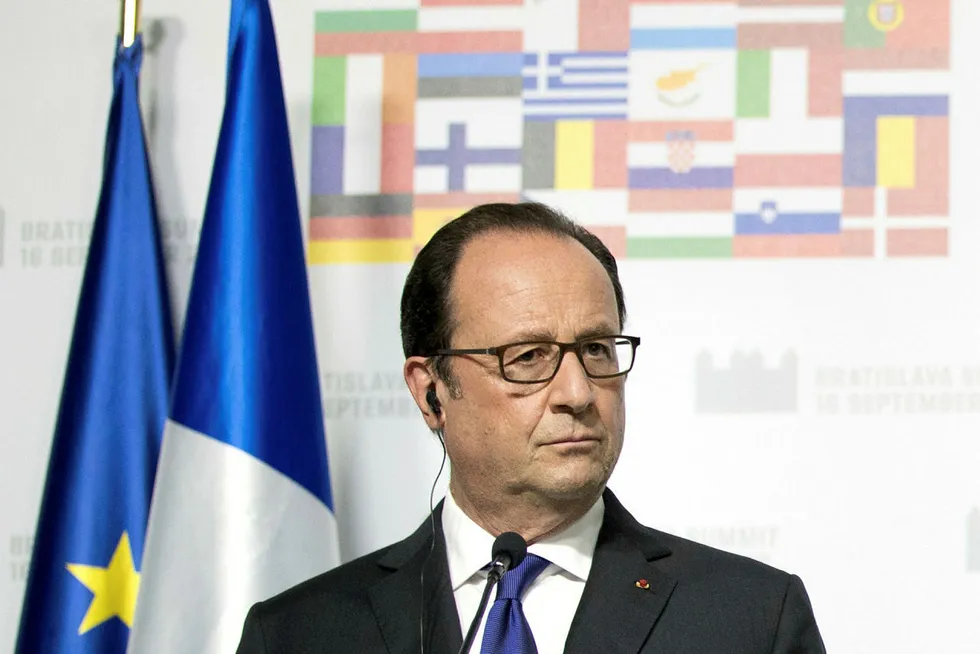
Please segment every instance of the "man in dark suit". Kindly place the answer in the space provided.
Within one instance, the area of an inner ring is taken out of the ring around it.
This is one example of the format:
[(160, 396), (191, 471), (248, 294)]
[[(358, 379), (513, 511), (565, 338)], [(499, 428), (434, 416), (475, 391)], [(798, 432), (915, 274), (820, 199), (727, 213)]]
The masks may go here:
[(476, 629), (472, 652), (655, 652), (665, 654), (814, 654), (826, 652), (801, 579), (760, 563), (647, 528), (637, 523), (606, 486), (621, 451), (625, 426), (624, 383), (635, 359), (639, 338), (620, 334), (627, 314), (615, 259), (594, 235), (541, 204), (495, 205), (477, 207), (439, 230), (419, 254), (406, 281), (400, 309), (406, 382), (427, 424), (444, 443), (451, 465), (449, 492), (431, 516), (407, 539), (332, 570), (253, 607), (246, 620), (238, 653), (323, 652), (457, 652), (479, 603), (495, 537), (504, 532), (518, 532), (528, 543), (528, 557), (501, 579), (495, 601)]

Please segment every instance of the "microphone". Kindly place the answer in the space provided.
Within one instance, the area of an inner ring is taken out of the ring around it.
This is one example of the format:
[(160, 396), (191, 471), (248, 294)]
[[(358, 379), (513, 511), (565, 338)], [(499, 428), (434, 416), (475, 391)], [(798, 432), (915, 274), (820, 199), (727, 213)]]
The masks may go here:
[(470, 626), (458, 654), (467, 654), (472, 644), (486, 609), (490, 592), (493, 587), (507, 571), (516, 567), (523, 561), (527, 554), (527, 544), (523, 537), (515, 532), (505, 532), (495, 539), (492, 549), (492, 555), (493, 559), (488, 573), (487, 582), (479, 604), (478, 610)]
[(495, 539), (492, 549), (493, 559), (488, 577), (493, 576), (495, 584), (505, 572), (518, 566), (525, 559), (527, 552), (527, 544), (523, 537), (515, 532), (505, 532)]

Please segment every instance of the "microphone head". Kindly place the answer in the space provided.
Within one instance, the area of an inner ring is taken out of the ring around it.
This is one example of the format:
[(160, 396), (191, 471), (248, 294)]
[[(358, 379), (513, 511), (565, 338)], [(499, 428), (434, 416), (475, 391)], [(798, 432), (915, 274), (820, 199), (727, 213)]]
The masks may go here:
[(518, 566), (525, 559), (527, 552), (527, 544), (524, 538), (519, 534), (515, 532), (506, 532), (501, 534), (495, 539), (492, 550), (493, 559), (497, 560), (499, 556), (503, 554), (508, 556), (510, 560), (507, 569), (512, 569)]

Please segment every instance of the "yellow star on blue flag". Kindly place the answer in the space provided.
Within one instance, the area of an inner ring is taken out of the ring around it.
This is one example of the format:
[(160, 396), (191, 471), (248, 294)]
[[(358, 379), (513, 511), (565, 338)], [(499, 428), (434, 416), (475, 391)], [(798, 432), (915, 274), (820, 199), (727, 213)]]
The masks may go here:
[(135, 569), (128, 533), (124, 531), (108, 565), (104, 567), (79, 564), (70, 564), (66, 566), (69, 572), (93, 593), (93, 598), (78, 630), (80, 636), (112, 618), (117, 617), (128, 627), (132, 626), (140, 580), (140, 575)]

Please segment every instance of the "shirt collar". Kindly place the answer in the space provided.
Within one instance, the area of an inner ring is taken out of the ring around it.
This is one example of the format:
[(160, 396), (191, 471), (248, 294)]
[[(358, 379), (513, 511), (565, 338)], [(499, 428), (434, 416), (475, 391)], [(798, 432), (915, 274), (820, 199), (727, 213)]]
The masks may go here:
[[(488, 563), (495, 538), (466, 515), (455, 501), (450, 490), (445, 498), (442, 514), (442, 524), (446, 542), (450, 580), (454, 592), (476, 574), (486, 575), (484, 568)], [(559, 533), (551, 535), (529, 546), (528, 551), (548, 560), (570, 575), (582, 581), (588, 578), (597, 539), (603, 519), (604, 503), (601, 495), (592, 507), (577, 521)]]

